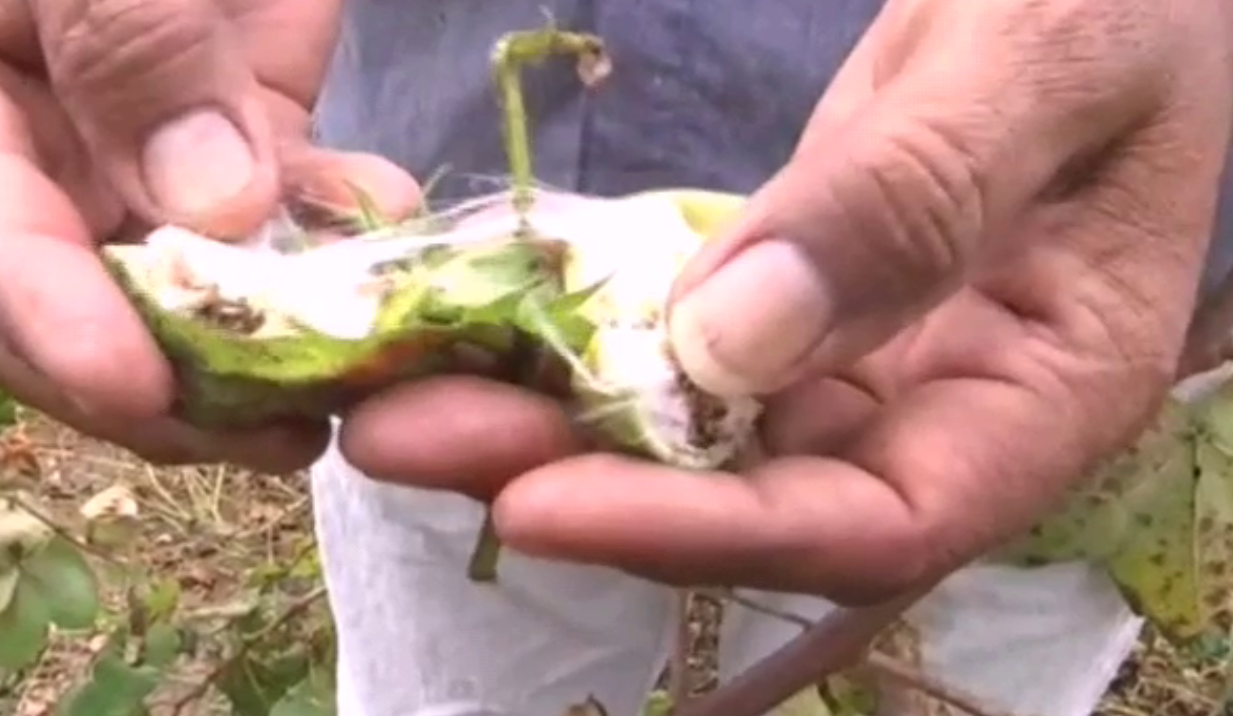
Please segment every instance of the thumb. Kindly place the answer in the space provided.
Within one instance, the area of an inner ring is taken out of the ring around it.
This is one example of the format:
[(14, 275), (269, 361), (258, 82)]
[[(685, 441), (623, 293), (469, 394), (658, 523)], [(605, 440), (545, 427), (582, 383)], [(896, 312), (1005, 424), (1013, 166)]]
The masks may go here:
[(87, 146), (131, 209), (149, 223), (175, 221), (221, 236), (246, 236), (270, 214), (279, 194), (271, 127), (265, 116), (258, 83), (226, 18), (211, 0), (29, 0), (52, 87)]
[[(776, 392), (813, 374), (849, 363), (879, 346), (959, 287), (976, 253), (1003, 230), (1070, 162), (1107, 142), (1148, 111), (1149, 82), (1131, 86), (1135, 73), (1122, 67), (1049, 68), (1050, 56), (1027, 58), (989, 51), (976, 71), (969, 60), (932, 51), (877, 89), (839, 123), (818, 111), (789, 162), (749, 200), (741, 217), (726, 234), (706, 246), (678, 280), (669, 317), (672, 345), (684, 371), (704, 389), (726, 395)], [(1024, 77), (1023, 67), (1043, 66), (1040, 80)], [(837, 100), (825, 97), (820, 108)]]

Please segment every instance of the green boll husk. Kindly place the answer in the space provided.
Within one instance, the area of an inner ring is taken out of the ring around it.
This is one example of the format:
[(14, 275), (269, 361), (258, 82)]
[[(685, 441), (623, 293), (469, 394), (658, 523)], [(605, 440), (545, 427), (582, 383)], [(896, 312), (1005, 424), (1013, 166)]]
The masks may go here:
[[(526, 342), (516, 322), (520, 302), (532, 295), (549, 304), (556, 295), (554, 263), (557, 250), (547, 244), (509, 241), (455, 247), (439, 244), (420, 247), (412, 255), (376, 263), (363, 272), (352, 271), (353, 285), (325, 280), (318, 290), (339, 294), (321, 298), (335, 308), (364, 314), (359, 331), (326, 332), (285, 306), (297, 297), (264, 291), (257, 280), (228, 292), (228, 278), (264, 270), (275, 285), (275, 274), (292, 273), (309, 265), (303, 260), (313, 250), (285, 256), (222, 244), (167, 226), (142, 245), (106, 246), (104, 260), (175, 368), (179, 390), (175, 411), (189, 423), (210, 428), (243, 428), (278, 420), (324, 418), (397, 381), (446, 372), (503, 375), (525, 356)], [(207, 256), (218, 275), (204, 275), (188, 258)], [(376, 296), (366, 301), (356, 293), (367, 290)], [(284, 288), (298, 279), (284, 275)]]

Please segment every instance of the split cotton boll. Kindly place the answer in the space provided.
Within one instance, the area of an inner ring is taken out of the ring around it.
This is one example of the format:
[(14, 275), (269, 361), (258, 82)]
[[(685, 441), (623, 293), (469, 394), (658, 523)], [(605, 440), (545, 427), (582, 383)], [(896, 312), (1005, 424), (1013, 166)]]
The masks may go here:
[(188, 421), (209, 427), (241, 427), (285, 418), (326, 417), (395, 382), (444, 373), (468, 373), (528, 384), (528, 365), (550, 361), (567, 371), (577, 418), (597, 429), (609, 446), (684, 467), (713, 468), (730, 461), (751, 436), (760, 407), (754, 399), (719, 399), (696, 388), (675, 365), (663, 312), (675, 275), (705, 240), (710, 214), (740, 206), (738, 198), (687, 192), (653, 192), (613, 200), (541, 191), (527, 214), (515, 212), (507, 194), (488, 197), (400, 225), (383, 226), (346, 240), (315, 244), (313, 235), (282, 215), (249, 242), (225, 244), (175, 226), (160, 227), (139, 244), (106, 246), (103, 257), (177, 370), (180, 388), (177, 410)]

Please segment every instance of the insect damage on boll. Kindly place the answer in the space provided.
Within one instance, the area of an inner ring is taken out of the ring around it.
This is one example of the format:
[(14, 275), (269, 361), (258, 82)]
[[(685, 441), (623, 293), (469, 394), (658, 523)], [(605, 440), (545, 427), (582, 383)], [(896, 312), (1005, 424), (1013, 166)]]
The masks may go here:
[(703, 243), (706, 237), (689, 224), (678, 202), (665, 192), (623, 198), (614, 208), (613, 221), (624, 228), (623, 236), (603, 242), (590, 238), (573, 243), (565, 274), (566, 290), (602, 280), (600, 289), (581, 310), (596, 325), (595, 332), (582, 357), (582, 367), (576, 378), (582, 395), (595, 396), (585, 417), (598, 423), (624, 443), (634, 445), (665, 463), (693, 469), (713, 469), (732, 461), (751, 439), (762, 406), (754, 398), (722, 398), (708, 394), (691, 381), (674, 358), (668, 336), (665, 306), (678, 272)]

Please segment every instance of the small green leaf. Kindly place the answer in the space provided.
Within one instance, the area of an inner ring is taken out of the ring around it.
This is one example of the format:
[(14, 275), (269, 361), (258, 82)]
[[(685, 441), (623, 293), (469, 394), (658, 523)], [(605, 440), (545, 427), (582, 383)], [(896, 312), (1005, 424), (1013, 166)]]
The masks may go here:
[(311, 677), (294, 686), (271, 710), (270, 716), (335, 716), (337, 712), (335, 690), (329, 680), (317, 677)]
[(98, 614), (100, 606), (95, 575), (77, 547), (62, 537), (56, 537), (23, 563), (24, 580), (30, 580), (46, 604), (51, 620), (59, 627), (70, 630), (86, 629), (92, 626)]
[(0, 428), (12, 426), (18, 422), (18, 404), (11, 396), (0, 390)]
[(47, 644), (50, 619), (47, 608), (40, 594), (26, 578), (20, 578), (9, 605), (0, 615), (0, 668), (14, 671), (27, 667), (37, 660)]
[(179, 581), (173, 578), (164, 578), (156, 581), (152, 584), (144, 598), (144, 602), (148, 618), (152, 622), (164, 621), (172, 616), (178, 607), (181, 594), (181, 587)]
[(77, 689), (59, 708), (57, 716), (143, 716), (148, 712), (143, 702), (159, 685), (161, 674), (158, 670), (148, 667), (132, 667), (115, 655), (106, 654), (99, 657), (94, 666), (91, 680)]
[(15, 566), (0, 568), (0, 613), (4, 612), (12, 602), (20, 576), (20, 570)]
[(294, 578), (309, 579), (315, 580), (320, 578), (322, 574), (322, 567), (319, 555), (315, 549), (309, 552), (295, 562), (289, 571), (289, 576)]
[(667, 690), (661, 689), (656, 689), (649, 694), (645, 702), (640, 716), (671, 716), (674, 710), (674, 703), (671, 695)]
[(292, 655), (266, 662), (247, 657), (235, 660), (226, 668), (216, 684), (230, 702), (235, 716), (269, 716), (275, 704), (279, 702), (295, 684), (304, 679), (309, 670), (308, 660), (300, 655)]
[(361, 231), (366, 232), (377, 231), (388, 227), (393, 224), (383, 213), (370, 194), (357, 185), (351, 182), (346, 183), (357, 203), (358, 211), (357, 222)]
[[(772, 716), (832, 716), (832, 711), (816, 687), (811, 686), (795, 694), (777, 706), (772, 712)], [(834, 716), (847, 716), (846, 712), (834, 713)], [(873, 713), (871, 712), (858, 712), (862, 713)]]
[(150, 627), (145, 636), (142, 652), (142, 663), (155, 668), (162, 669), (172, 664), (181, 652), (183, 644), (180, 631), (173, 626), (165, 622), (159, 622)]

